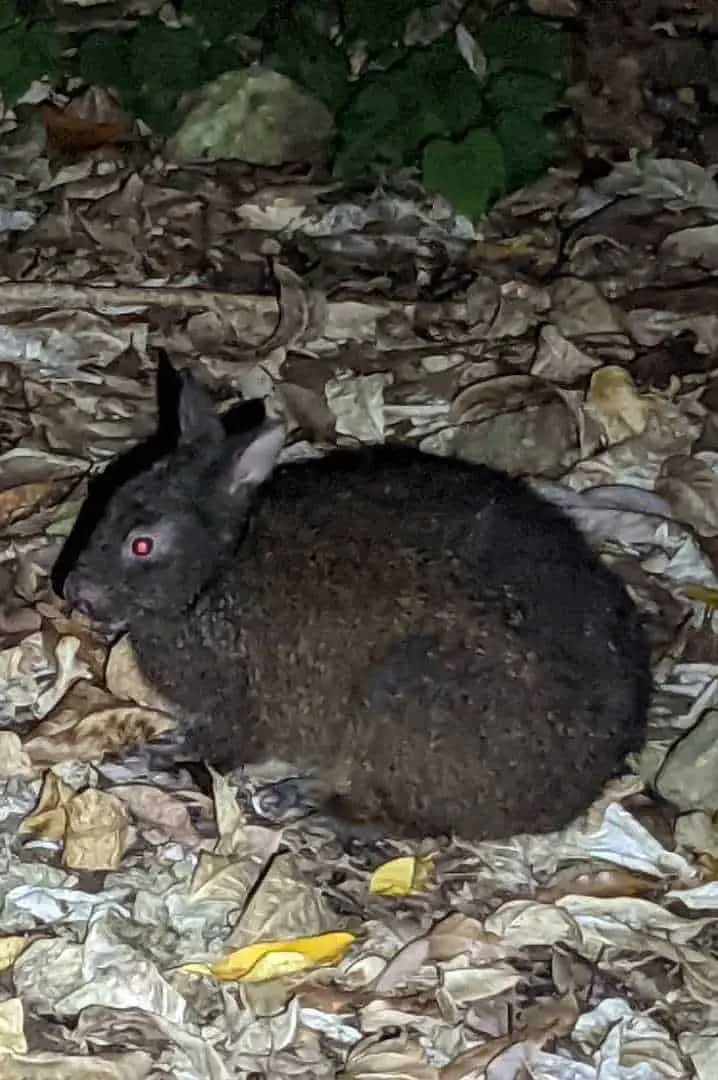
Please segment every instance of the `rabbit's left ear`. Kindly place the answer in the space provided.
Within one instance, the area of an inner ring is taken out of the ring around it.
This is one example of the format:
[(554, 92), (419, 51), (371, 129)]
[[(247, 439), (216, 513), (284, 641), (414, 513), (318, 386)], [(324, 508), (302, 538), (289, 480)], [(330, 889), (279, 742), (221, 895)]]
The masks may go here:
[(274, 421), (261, 426), (253, 436), (249, 444), (245, 439), (228, 455), (223, 472), (223, 482), (225, 490), (234, 497), (244, 489), (253, 489), (260, 485), (269, 477), (275, 466), (285, 441), (286, 431), (282, 423)]
[(216, 412), (208, 395), (191, 374), (185, 372), (181, 375), (182, 385), (179, 398), (179, 421), (180, 441), (184, 443), (200, 441), (222, 442), (225, 437), (224, 425)]

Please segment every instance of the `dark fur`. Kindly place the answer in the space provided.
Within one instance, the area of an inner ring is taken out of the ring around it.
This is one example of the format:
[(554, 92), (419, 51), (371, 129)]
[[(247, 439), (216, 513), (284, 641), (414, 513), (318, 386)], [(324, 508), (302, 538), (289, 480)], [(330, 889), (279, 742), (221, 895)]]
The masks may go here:
[[(71, 576), (65, 593), (95, 617), (128, 627), (140, 667), (149, 681), (180, 708), (191, 746), (223, 767), (273, 757), (320, 770), (337, 805), (353, 820), (375, 823), (391, 835), (417, 836), (455, 833), (474, 840), (561, 828), (587, 807), (631, 751), (642, 744), (650, 683), (647, 648), (636, 612), (620, 581), (596, 558), (570, 520), (518, 480), (492, 470), (396, 448), (336, 452), (321, 461), (280, 467), (256, 495), (256, 476), (230, 490), (253, 434), (227, 439), (213, 426), (207, 402), (187, 383), (182, 440), (174, 453), (118, 490)], [(119, 552), (125, 536), (135, 525), (151, 531), (158, 520), (174, 522), (166, 556), (151, 565), (129, 565)]]

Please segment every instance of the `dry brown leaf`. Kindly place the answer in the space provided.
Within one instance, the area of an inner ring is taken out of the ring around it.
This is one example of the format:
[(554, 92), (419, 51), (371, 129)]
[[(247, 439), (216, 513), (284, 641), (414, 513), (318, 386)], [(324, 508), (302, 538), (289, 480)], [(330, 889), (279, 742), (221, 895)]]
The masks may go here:
[(692, 455), (675, 455), (667, 458), (656, 481), (655, 492), (666, 499), (678, 520), (693, 527), (701, 536), (712, 537), (718, 535), (718, 474), (715, 467), (715, 453), (699, 453)]
[(440, 1070), (428, 1064), (418, 1041), (405, 1034), (396, 1038), (385, 1038), (373, 1035), (356, 1044), (350, 1049), (345, 1067), (340, 1076), (346, 1080), (409, 1080), (440, 1080), (441, 1074)]
[(5, 490), (0, 490), (0, 528), (4, 528), (13, 523), (29, 517), (34, 513), (56, 504), (74, 487), (74, 480), (68, 481), (51, 481), (26, 484)]
[(28, 754), (24, 749), (20, 737), (14, 732), (7, 730), (0, 730), (0, 778), (19, 777), (27, 777), (34, 776), (37, 771), (33, 766)]
[(630, 374), (623, 368), (609, 365), (601, 368), (592, 375), (585, 406), (587, 413), (600, 423), (608, 444), (619, 443), (636, 435), (642, 434), (646, 429), (652, 401), (645, 395), (639, 395)]
[(2, 1056), (2, 1080), (145, 1080), (154, 1069), (151, 1055), (140, 1050), (104, 1056), (96, 1054), (90, 1056), (44, 1052), (38, 1052), (17, 1057), (12, 1053)]
[(643, 896), (655, 892), (657, 884), (655, 879), (621, 868), (611, 868), (584, 870), (569, 867), (557, 872), (549, 882), (536, 890), (535, 896), (538, 901), (544, 903), (551, 903), (563, 896), (572, 894), (605, 897)]
[(112, 870), (119, 866), (131, 839), (129, 816), (122, 801), (110, 793), (90, 788), (75, 795), (67, 804), (67, 827), (65, 839), (63, 863), (72, 869), (93, 870)]
[(10, 1052), (21, 1055), (27, 1052), (28, 1046), (24, 1031), (24, 1013), (22, 1001), (16, 997), (0, 1001), (0, 1073), (2, 1069), (2, 1056), (6, 1053)]
[(172, 708), (146, 683), (137, 666), (128, 635), (123, 635), (109, 652), (104, 674), (105, 684), (111, 695), (119, 700), (132, 701), (148, 709), (170, 713)]
[(130, 746), (147, 742), (173, 728), (173, 720), (165, 713), (137, 706), (114, 705), (81, 716), (71, 710), (62, 710), (54, 716), (50, 716), (36, 727), (31, 738), (26, 741), (25, 748), (34, 763), (55, 762), (61, 760), (96, 761)]
[[(326, 198), (327, 186), (205, 163), (172, 171), (154, 154), (152, 164), (85, 160), (52, 170), (21, 120), (1, 161), (9, 186), (8, 209), (0, 343), (0, 441), (27, 450), (0, 456), (0, 527), (6, 522), (2, 586), (28, 603), (44, 586), (52, 548), (66, 535), (77, 510), (76, 492), (46, 511), (65, 484), (151, 429), (151, 343), (165, 344), (180, 364), (200, 361), (212, 389), (287, 401), (305, 439), (333, 441), (333, 427), (362, 438), (388, 437), (495, 463), (579, 489), (634, 483), (647, 499), (662, 490), (677, 516), (714, 540), (713, 471), (718, 422), (715, 295), (715, 179), (705, 167), (653, 155), (625, 164), (628, 183), (598, 192), (578, 169), (561, 167), (494, 208), (475, 242), (441, 210), (403, 198)], [(595, 809), (585, 818), (585, 837), (533, 844), (522, 839), (476, 851), (458, 845), (438, 860), (434, 892), (389, 905), (367, 895), (374, 858), (303, 832), (248, 826), (235, 793), (247, 778), (214, 783), (220, 841), (214, 852), (152, 851), (158, 837), (195, 842), (185, 805), (165, 773), (166, 791), (132, 783), (134, 766), (126, 759), (102, 767), (117, 796), (142, 826), (130, 859), (106, 880), (61, 872), (47, 857), (47, 845), (9, 845), (10, 917), (46, 923), (67, 910), (75, 942), (51, 940), (34, 974), (21, 956), (15, 990), (29, 1017), (54, 1015), (56, 1001), (82, 1001), (81, 1017), (51, 1025), (62, 1055), (2, 1055), (0, 1074), (57, 1080), (86, 1075), (128, 1080), (164, 1069), (220, 1080), (225, 1070), (281, 1076), (334, 1076), (346, 1055), (348, 1077), (496, 1080), (600, 1073), (626, 1080), (637, 1061), (669, 1080), (714, 1080), (717, 1034), (709, 1020), (717, 992), (714, 823), (708, 815), (684, 815), (659, 843)], [(618, 100), (622, 131), (651, 131), (640, 87), (650, 84), (665, 139), (707, 139), (690, 94), (703, 69), (687, 62), (718, 27), (711, 0), (667, 5), (668, 32), (648, 33), (655, 6), (636, 0), (618, 41), (613, 5), (584, 5), (589, 55), (583, 57), (597, 89), (571, 93), (578, 128), (613, 139)], [(49, 761), (116, 744), (109, 717), (128, 702), (162, 713), (170, 711), (139, 678), (124, 642), (110, 653), (85, 624), (43, 603), (43, 636), (0, 658), (9, 717), (50, 714), (34, 748)], [(640, 602), (662, 622), (659, 726), (651, 751), (658, 764), (715, 675), (713, 545), (701, 555), (682, 527), (636, 512), (599, 537), (619, 546)], [(215, 991), (207, 1016), (207, 982), (182, 976), (172, 941), (192, 941), (204, 961), (216, 958), (226, 910), (233, 910), (239, 946), (267, 926), (295, 938), (312, 934), (316, 894), (362, 925), (350, 966), (280, 980), (297, 998)], [(129, 893), (122, 953), (136, 949), (159, 969), (171, 967), (202, 1034), (184, 1024), (176, 1000), (172, 1020), (136, 1007), (123, 963), (112, 973), (114, 939), (97, 913), (114, 887)], [(121, 119), (107, 95), (95, 90), (49, 116), (65, 152), (114, 138)], [(36, 835), (63, 840), (72, 808), (82, 810), (91, 768), (66, 760), (57, 772), (71, 784), (38, 818)], [(11, 733), (1, 743), (9, 835), (30, 804), (25, 751)], [(106, 836), (85, 836), (89, 855), (116, 861), (122, 824), (109, 817)], [(643, 66), (637, 38), (687, 83), (661, 89), (659, 65)], [(2, 623), (9, 647), (38, 621), (10, 609)], [(530, 0), (543, 15), (576, 14), (574, 0)], [(668, 628), (659, 592), (688, 596)], [(265, 289), (268, 249), (282, 286), (278, 300)], [(406, 1030), (403, 1038), (356, 1039), (383, 1024)], [(695, 609), (705, 621), (699, 636), (674, 630)], [(101, 1056), (105, 1046), (147, 1047), (153, 1055)], [(295, 269), (297, 249), (312, 257), (311, 281)], [(104, 729), (85, 738), (77, 720), (94, 717)], [(58, 196), (25, 203), (38, 182)], [(671, 1033), (649, 1027), (670, 1006)], [(7, 964), (12, 965), (20, 940), (7, 937)], [(609, 519), (597, 503), (590, 519), (602, 527)], [(538, 1049), (550, 1038), (563, 1039), (555, 1053)], [(280, 842), (293, 854), (271, 866)], [(591, 985), (600, 1006), (592, 1009), (583, 993)], [(68, 690), (73, 665), (87, 673)], [(85, 807), (79, 831), (97, 824)], [(307, 457), (311, 443), (299, 441), (292, 452)], [(656, 589), (637, 588), (638, 570)], [(435, 925), (436, 910), (456, 912)]]
[(159, 788), (144, 784), (128, 784), (111, 787), (110, 793), (117, 797), (142, 823), (156, 828), (178, 842), (193, 848), (199, 846), (201, 838), (191, 821), (187, 805), (177, 797)]
[(87, 621), (74, 615), (70, 616), (63, 611), (58, 602), (51, 603), (41, 600), (36, 605), (36, 609), (42, 616), (44, 629), (50, 630), (61, 638), (67, 637), (79, 641), (78, 656), (87, 667), (93, 678), (101, 678), (104, 667), (107, 648), (96, 632)]
[(282, 852), (274, 856), (238, 923), (225, 944), (234, 949), (269, 940), (279, 941), (294, 938), (314, 937), (337, 930), (337, 919), (323, 891), (302, 873), (300, 861), (293, 854)]
[(124, 116), (114, 120), (101, 121), (95, 118), (87, 118), (74, 114), (70, 108), (61, 109), (51, 104), (46, 104), (43, 109), (43, 122), (52, 141), (59, 148), (65, 151), (81, 152), (119, 143), (125, 143), (134, 139), (130, 124)]
[(61, 841), (65, 835), (67, 807), (74, 794), (74, 789), (51, 771), (45, 775), (38, 802), (33, 813), (24, 819), (19, 828), (20, 834), (29, 834), (53, 841)]
[(17, 958), (28, 946), (33, 939), (28, 936), (18, 935), (11, 935), (13, 936), (0, 937), (0, 972), (4, 971), (11, 968)]
[(54, 454), (33, 446), (17, 446), (0, 455), (0, 528), (5, 528), (10, 524), (58, 502), (74, 488), (87, 465), (82, 459)]
[(430, 940), (428, 935), (407, 943), (392, 959), (387, 965), (385, 969), (373, 985), (374, 992), (379, 995), (391, 994), (398, 986), (405, 983), (427, 962), (430, 948)]
[(500, 936), (484, 930), (481, 922), (475, 918), (457, 912), (447, 916), (435, 925), (429, 935), (430, 946), (429, 959), (434, 962), (450, 960), (459, 955), (468, 954), (477, 962), (485, 962), (504, 956)]
[(515, 1041), (511, 1036), (504, 1036), (489, 1040), (480, 1046), (472, 1048), (458, 1055), (450, 1064), (443, 1067), (439, 1073), (440, 1080), (461, 1080), (468, 1076), (478, 1076), (485, 1072), (489, 1064), (510, 1046), (514, 1045)]

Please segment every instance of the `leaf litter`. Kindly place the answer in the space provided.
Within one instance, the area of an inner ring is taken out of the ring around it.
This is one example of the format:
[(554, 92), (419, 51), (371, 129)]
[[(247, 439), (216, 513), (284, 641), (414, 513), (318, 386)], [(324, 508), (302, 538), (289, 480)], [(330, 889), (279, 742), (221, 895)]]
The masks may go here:
[[(358, 198), (280, 168), (174, 163), (141, 152), (88, 157), (52, 171), (35, 132), (17, 128), (15, 145), (0, 163), (17, 214), (0, 240), (0, 786), (0, 973), (0, 1073), (3, 1077), (226, 1078), (238, 1076), (514, 1080), (521, 1075), (554, 1080), (715, 1080), (718, 1057), (718, 770), (716, 761), (718, 460), (715, 369), (716, 183), (709, 161), (692, 161), (655, 126), (666, 101), (633, 109), (641, 78), (654, 61), (643, 36), (607, 34), (608, 16), (596, 18), (594, 48), (572, 98), (583, 139), (595, 149), (619, 143), (660, 152), (619, 162), (592, 182), (570, 165), (500, 202), (477, 230), (435, 201), (383, 192)], [(479, 845), (343, 847), (329, 830), (309, 821), (273, 826), (248, 812), (252, 785), (154, 769), (136, 743), (172, 729), (171, 711), (139, 677), (124, 639), (112, 644), (60, 610), (47, 576), (95, 471), (153, 428), (153, 353), (158, 346), (194, 369), (220, 401), (260, 396), (292, 423), (291, 458), (392, 435), (422, 448), (519, 471), (570, 512), (624, 577), (651, 623), (656, 684), (647, 750), (582, 819), (558, 836)], [(669, 51), (691, 20), (683, 3), (662, 46)], [(545, 14), (573, 14), (573, 5), (545, 0), (531, 6)]]

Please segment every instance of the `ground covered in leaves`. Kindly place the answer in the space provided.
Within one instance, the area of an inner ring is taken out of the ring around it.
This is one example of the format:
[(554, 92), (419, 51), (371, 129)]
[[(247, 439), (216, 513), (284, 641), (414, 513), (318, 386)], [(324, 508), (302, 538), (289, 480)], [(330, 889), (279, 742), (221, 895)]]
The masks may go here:
[[(671, 87), (653, 100), (643, 97), (627, 142), (659, 146), (659, 154), (592, 171), (568, 166), (498, 205), (478, 232), (431, 201), (385, 193), (354, 200), (284, 170), (262, 171), (235, 166), (172, 166), (140, 149), (52, 166), (33, 129), (17, 129), (0, 154), (0, 170), (11, 210), (1, 211), (0, 252), (0, 1076), (111, 1078), (350, 1077), (356, 1080), (511, 1080), (523, 1076), (561, 1080), (714, 1080), (718, 1075), (718, 649), (716, 645), (718, 502), (718, 190), (705, 126), (673, 142), (665, 122)], [(648, 750), (590, 812), (562, 836), (498, 844), (344, 849), (333, 835), (305, 821), (278, 830), (252, 813), (252, 782), (150, 772), (141, 751), (115, 751), (172, 723), (135, 671), (126, 641), (110, 645), (61, 608), (47, 577), (82, 501), (88, 474), (154, 428), (154, 347), (165, 347), (179, 366), (191, 365), (221, 402), (260, 395), (292, 422), (291, 456), (306, 456), (332, 444), (395, 438), (524, 473), (572, 513), (627, 581), (652, 627), (656, 685)], [(595, 44), (608, 60), (575, 91), (584, 138), (596, 149), (622, 134), (618, 113), (609, 134), (598, 124), (599, 104), (643, 85), (654, 54), (638, 34), (613, 58), (617, 32), (597, 23)], [(674, 101), (693, 107), (680, 77)]]

